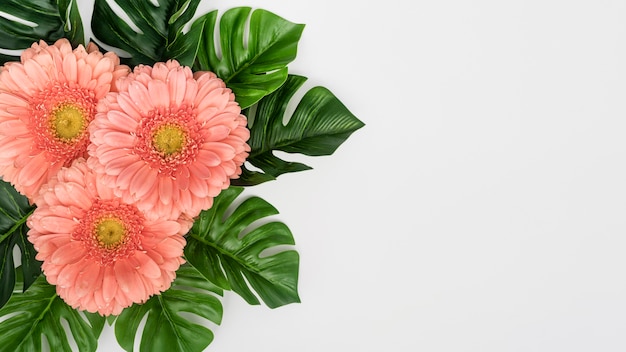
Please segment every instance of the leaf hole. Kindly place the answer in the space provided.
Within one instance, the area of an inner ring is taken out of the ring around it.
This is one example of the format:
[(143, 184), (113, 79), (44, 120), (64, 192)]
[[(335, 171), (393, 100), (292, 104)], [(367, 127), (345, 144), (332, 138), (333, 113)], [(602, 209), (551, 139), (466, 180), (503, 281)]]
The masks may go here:
[(261, 169), (255, 166), (248, 161), (245, 161), (244, 164), (245, 168), (249, 170), (250, 171), (255, 172), (259, 172), (263, 173), (265, 172)]
[[(139, 351), (143, 350), (140, 347), (141, 343), (141, 339), (143, 335), (145, 329), (145, 325), (148, 318), (148, 313), (147, 311), (141, 319), (135, 334), (133, 344), (133, 351)], [(117, 320), (116, 323), (117, 325)]]
[(85, 311), (80, 310), (76, 310), (76, 311), (83, 321), (90, 326), (91, 326), (91, 323), (87, 317)]
[(13, 312), (11, 313), (10, 313), (0, 317), (0, 324), (14, 317), (23, 313), (24, 312)]
[(297, 162), (305, 164), (310, 166), (310, 163), (311, 159), (303, 154), (299, 153), (290, 153), (278, 150), (274, 150), (273, 153), (276, 157), (284, 160), (288, 160), (291, 162)]
[(2, 17), (10, 21), (17, 22), (24, 25), (34, 28), (38, 26), (38, 24), (27, 20), (22, 19), (2, 11), (0, 11), (0, 17)]
[(307, 79), (303, 84), (293, 95), (290, 99), (288, 103), (282, 118), (283, 125), (287, 125), (301, 101), (305, 95), (313, 86)]
[[(23, 51), (24, 50), (12, 50), (8, 49), (0, 48), (0, 54), (8, 55), (13, 56), (19, 57)], [(19, 59), (18, 57), (17, 59)]]
[(279, 245), (271, 247), (270, 247), (263, 250), (259, 253), (259, 258), (261, 259), (273, 256), (277, 254), (295, 249), (293, 245)]
[(252, 13), (255, 11), (250, 11), (246, 19), (245, 26), (244, 24), (244, 29), (243, 38), (242, 38), (244, 50), (248, 50), (250, 31), (250, 25)]
[(51, 348), (48, 340), (46, 335), (42, 333), (41, 337), (42, 345), (41, 343), (42, 351), (43, 352), (50, 352), (51, 350)]
[(242, 277), (246, 284), (250, 289), (253, 293), (253, 294), (263, 305), (264, 301), (261, 295), (250, 283), (248, 278), (247, 275), (243, 274)]
[(253, 126), (254, 122), (257, 112), (258, 108), (258, 104), (255, 104), (251, 106), (247, 109), (246, 117), (247, 119), (247, 125), (249, 129)]
[(235, 211), (247, 198), (248, 197), (243, 197), (243, 191), (238, 197), (234, 199), (232, 203), (228, 206), (219, 222), (223, 223), (227, 221)]
[(176, 313), (182, 318), (190, 322), (191, 323), (202, 326), (212, 331), (218, 327), (219, 325), (216, 324), (210, 320), (191, 312), (180, 311)]
[(20, 266), (22, 261), (22, 254), (20, 249), (19, 246), (15, 245), (13, 248), (12, 252), (14, 261), (14, 267), (16, 268)]
[(62, 327), (65, 333), (68, 342), (70, 346), (72, 351), (80, 351), (80, 350), (77, 345), (75, 340), (71, 334), (71, 331), (69, 323), (66, 318), (61, 318), (60, 321)]
[[(186, 12), (190, 5), (190, 0), (187, 0), (181, 9), (178, 10), (175, 15), (174, 15), (170, 18), (169, 23), (173, 23), (173, 22), (177, 21), (180, 16)], [(197, 18), (198, 17), (194, 16), (193, 19), (184, 24), (182, 28), (181, 29), (182, 33), (185, 34), (189, 31), (192, 25)]]
[(223, 58), (223, 54), (220, 39), (220, 27), (221, 17), (224, 15), (218, 13), (218, 15), (214, 24), (213, 39), (213, 46), (216, 57), (221, 61)]
[[(72, 23), (70, 19), (71, 15), (70, 17), (71, 12), (69, 9), (71, 9), (71, 8), (76, 1), (77, 0), (72, 0), (68, 6), (68, 12), (67, 10), (66, 15), (64, 19), (65, 25), (65, 30), (69, 32), (70, 31), (72, 30)], [(79, 5), (77, 4), (76, 4), (77, 6)]]
[(127, 52), (123, 50), (103, 43), (96, 39), (92, 38), (90, 39), (95, 42), (101, 49), (103, 49), (108, 52), (109, 51), (116, 53), (120, 58), (130, 58), (132, 55)]
[(149, 0), (152, 5), (158, 8), (159, 6), (160, 8), (160, 2), (159, 4), (158, 0)]
[(238, 236), (238, 239), (241, 240), (247, 235), (251, 232), (260, 227), (269, 223), (275, 222), (276, 221), (267, 217), (263, 217), (265, 218), (258, 219), (254, 221), (243, 229)]
[[(114, 13), (134, 31), (139, 34), (144, 34), (138, 27), (130, 18), (123, 9), (119, 6), (115, 0), (106, 0), (106, 2)], [(151, 0), (151, 2), (153, 1), (155, 0)]]

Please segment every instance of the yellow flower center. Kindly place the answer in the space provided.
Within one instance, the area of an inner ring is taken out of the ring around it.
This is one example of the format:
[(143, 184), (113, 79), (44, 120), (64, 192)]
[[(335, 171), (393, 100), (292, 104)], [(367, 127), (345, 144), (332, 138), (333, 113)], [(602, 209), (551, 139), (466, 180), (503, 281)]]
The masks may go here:
[(51, 122), (53, 130), (57, 137), (64, 141), (71, 141), (80, 136), (85, 129), (85, 119), (83, 115), (83, 111), (79, 108), (71, 104), (62, 104), (52, 111), (52, 117)]
[(185, 145), (187, 137), (186, 133), (182, 129), (181, 127), (174, 125), (164, 125), (159, 127), (153, 135), (153, 144), (157, 151), (165, 156), (169, 156), (182, 151)]
[(115, 248), (122, 242), (125, 237), (126, 233), (126, 229), (124, 225), (120, 220), (113, 218), (105, 218), (100, 222), (96, 225), (95, 232), (98, 241), (103, 247), (108, 248)]

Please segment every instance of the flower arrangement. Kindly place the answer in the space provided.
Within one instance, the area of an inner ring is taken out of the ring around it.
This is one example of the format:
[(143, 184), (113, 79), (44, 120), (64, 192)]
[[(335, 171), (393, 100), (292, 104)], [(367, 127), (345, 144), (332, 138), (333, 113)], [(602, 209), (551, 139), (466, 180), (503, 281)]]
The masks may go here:
[[(287, 65), (294, 60), (304, 25), (292, 23), (266, 10), (242, 7), (196, 15), (200, 0), (114, 0), (129, 18), (121, 19), (106, 0), (95, 0), (91, 22), (94, 38), (87, 39), (76, 0), (5, 0), (0, 7), (0, 46), (5, 50), (0, 56), (0, 257), (0, 351), (41, 351), (44, 339), (53, 351), (70, 350), (70, 338), (80, 351), (94, 351), (105, 324), (114, 325), (116, 339), (122, 348), (131, 352), (136, 335), (141, 335), (141, 350), (202, 351), (213, 341), (212, 331), (178, 313), (187, 312), (219, 324), (223, 315), (220, 297), (226, 289), (234, 291), (250, 304), (262, 304), (273, 308), (300, 301), (297, 290), (299, 257), (294, 249), (260, 255), (278, 246), (294, 244), (294, 238), (286, 224), (274, 220), (257, 226), (252, 223), (278, 213), (276, 209), (263, 199), (250, 197), (233, 206), (245, 188), (276, 179), (281, 174), (306, 170), (311, 167), (276, 157), (275, 151), (315, 156), (330, 155), (362, 124), (329, 90), (318, 86), (307, 91), (285, 124), (283, 120), (288, 104), (307, 78), (289, 73)], [(145, 317), (143, 332), (138, 326)]]

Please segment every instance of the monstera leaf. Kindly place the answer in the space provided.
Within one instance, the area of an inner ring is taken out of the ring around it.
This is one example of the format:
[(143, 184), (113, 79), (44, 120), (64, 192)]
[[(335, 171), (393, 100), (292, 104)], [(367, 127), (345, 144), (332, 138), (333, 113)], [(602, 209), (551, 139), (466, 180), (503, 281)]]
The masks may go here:
[(85, 36), (81, 17), (77, 5), (77, 0), (57, 0), (60, 16), (64, 23), (64, 27), (65, 37), (69, 39), (75, 47), (79, 44), (84, 44)]
[(261, 304), (252, 291), (253, 288), (268, 307), (272, 308), (300, 301), (297, 292), (299, 257), (297, 252), (293, 250), (282, 251), (271, 255), (266, 254), (278, 246), (294, 244), (293, 236), (285, 224), (278, 222), (270, 222), (254, 228), (249, 232), (243, 233), (253, 222), (278, 213), (270, 204), (257, 197), (248, 198), (227, 217), (226, 212), (231, 204), (243, 189), (238, 187), (230, 187), (215, 198), (212, 208), (201, 213), (188, 235), (188, 242), (185, 248), (186, 259), (211, 281), (223, 288), (235, 291), (251, 304)]
[(210, 330), (196, 322), (187, 319), (180, 313), (190, 313), (206, 319), (217, 324), (221, 324), (222, 312), (222, 304), (215, 294), (221, 295), (223, 291), (212, 284), (194, 268), (188, 264), (184, 264), (176, 273), (176, 278), (172, 284), (171, 288), (159, 295), (155, 295), (142, 305), (134, 305), (124, 310), (115, 321), (115, 334), (119, 344), (127, 351), (133, 351), (133, 345), (141, 321), (147, 313), (145, 325), (141, 340), (140, 350), (148, 352), (192, 352), (204, 350), (213, 340), (213, 334)]
[(43, 348), (42, 337), (46, 338), (50, 351), (70, 351), (71, 347), (62, 322), (66, 322), (76, 345), (80, 351), (95, 351), (97, 346), (97, 339), (103, 327), (104, 318), (94, 314), (89, 314), (86, 321), (78, 311), (68, 306), (62, 299), (57, 296), (55, 287), (47, 283), (41, 275), (25, 293), (13, 295), (8, 303), (0, 311), (0, 319), (7, 318), (0, 325), (0, 348), (4, 351), (37, 351), (48, 350)]
[(91, 24), (93, 32), (96, 38), (106, 44), (123, 50), (132, 56), (128, 58), (123, 58), (124, 62), (130, 65), (146, 64), (151, 65), (157, 62), (175, 58), (183, 65), (191, 66), (195, 57), (202, 28), (198, 25), (194, 26), (187, 33), (183, 33), (183, 28), (193, 17), (200, 0), (158, 0), (158, 7), (152, 1), (142, 0), (113, 0), (127, 15), (131, 23), (119, 17), (108, 4), (106, 0), (95, 0), (94, 10)]
[(303, 163), (285, 161), (274, 155), (272, 151), (281, 151), (289, 153), (299, 153), (310, 156), (330, 155), (355, 131), (364, 126), (330, 91), (322, 87), (315, 87), (307, 91), (286, 124), (283, 123), (283, 117), (290, 101), (296, 92), (305, 83), (306, 77), (291, 75), (285, 83), (279, 90), (259, 101), (251, 128), (251, 134), (249, 142), (251, 152), (247, 161), (264, 172), (252, 171), (244, 167), (243, 173), (239, 179), (232, 181), (236, 185), (252, 185), (271, 180), (284, 173), (307, 170), (311, 168)]
[(41, 273), (41, 263), (35, 259), (36, 253), (31, 243), (27, 240), (26, 236), (28, 229), (25, 222), (34, 209), (29, 203), (26, 197), (20, 194), (8, 183), (0, 180), (0, 307), (4, 305), (10, 298), (16, 282), (16, 275), (15, 262), (13, 256), (13, 250), (16, 245), (20, 248), (22, 266), (18, 269), (22, 283), (23, 290), (27, 289)]
[[(69, 38), (75, 45), (84, 43), (84, 35), (82, 25), (76, 4), (76, 0), (1, 0), (0, 11), (10, 16), (0, 16), (0, 49), (20, 50), (30, 47), (32, 43), (42, 40), (51, 43), (63, 37)], [(0, 64), (10, 61), (19, 60), (19, 56), (0, 54)]]
[[(239, 7), (227, 10), (222, 16), (219, 25), (219, 48), (214, 41), (217, 16), (217, 11), (213, 11), (196, 20), (196, 24), (202, 24), (204, 28), (195, 66), (195, 70), (206, 70), (215, 72), (234, 92), (237, 102), (244, 108), (248, 107), (280, 87), (285, 81), (287, 77), (287, 64), (296, 59), (297, 45), (305, 25), (292, 23), (270, 12), (260, 9), (252, 11), (249, 7)], [(245, 37), (246, 29), (250, 33)], [(221, 48), (221, 57), (217, 52)]]

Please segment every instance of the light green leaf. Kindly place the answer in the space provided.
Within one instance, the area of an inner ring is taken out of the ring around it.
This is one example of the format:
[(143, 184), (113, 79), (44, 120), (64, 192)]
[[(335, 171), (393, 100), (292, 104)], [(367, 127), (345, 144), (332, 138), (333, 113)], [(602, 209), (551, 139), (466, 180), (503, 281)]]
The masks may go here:
[(215, 295), (222, 295), (222, 290), (211, 283), (189, 264), (184, 264), (176, 273), (177, 277), (172, 284), (172, 287), (161, 294), (153, 296), (145, 303), (140, 305), (136, 304), (123, 310), (115, 322), (115, 333), (118, 343), (127, 351), (133, 351), (133, 345), (141, 321), (147, 313), (145, 326), (141, 336), (140, 350), (148, 352), (189, 352), (202, 351), (213, 341), (213, 333), (205, 327), (184, 317), (181, 313), (190, 313), (206, 319), (220, 325), (223, 312), (221, 302)]
[(252, 185), (271, 180), (284, 173), (301, 171), (311, 169), (303, 163), (285, 161), (274, 155), (273, 151), (281, 151), (289, 153), (299, 153), (310, 156), (318, 156), (331, 155), (355, 131), (364, 126), (328, 89), (321, 87), (315, 87), (307, 91), (286, 124), (283, 123), (283, 117), (290, 101), (294, 95), (307, 79), (301, 76), (290, 75), (285, 84), (277, 91), (261, 100), (258, 104), (251, 129), (251, 136), (248, 143), (252, 149), (247, 161), (264, 172), (251, 171), (244, 167), (240, 179), (232, 180), (232, 184), (245, 186)]
[[(82, 44), (83, 39), (78, 38), (83, 26), (78, 26), (80, 18), (77, 12), (73, 10), (74, 4), (70, 5), (70, 0), (26, 0), (2, 0), (0, 11), (9, 16), (0, 16), (0, 49), (20, 50), (30, 47), (33, 43), (42, 40), (51, 43), (63, 37), (71, 38)], [(19, 60), (19, 56), (0, 54), (0, 64), (10, 61)], [(67, 18), (71, 20), (73, 29), (68, 32), (65, 32)], [(67, 12), (68, 8), (70, 12), (69, 17)]]
[[(297, 45), (305, 25), (292, 23), (270, 12), (260, 9), (252, 11), (250, 7), (240, 7), (230, 9), (223, 14), (219, 22), (220, 35), (219, 40), (220, 56), (214, 40), (217, 17), (217, 11), (211, 12), (200, 18), (196, 22), (203, 23), (204, 30), (194, 69), (213, 71), (233, 90), (237, 101), (243, 108), (249, 107), (281, 86), (287, 78), (287, 64), (295, 59), (297, 51)], [(248, 18), (249, 18), (249, 34), (246, 41), (245, 35)]]
[(41, 263), (35, 259), (36, 253), (32, 244), (28, 241), (26, 236), (28, 231), (26, 224), (26, 220), (34, 210), (34, 207), (30, 205), (27, 198), (20, 194), (7, 182), (0, 180), (0, 307), (4, 305), (12, 295), (16, 280), (16, 275), (15, 262), (13, 256), (13, 250), (16, 245), (20, 248), (22, 265), (19, 269), (21, 273), (21, 277), (23, 281), (23, 290), (27, 289), (41, 273)]
[[(47, 283), (41, 275), (30, 288), (23, 294), (15, 294), (0, 311), (0, 317), (9, 317), (0, 324), (0, 350), (5, 351), (41, 351), (43, 346), (41, 337), (45, 335), (51, 351), (70, 351), (70, 345), (62, 321), (66, 321), (73, 338), (80, 351), (95, 351), (97, 347), (97, 336), (102, 329), (98, 327), (94, 328), (80, 315), (78, 311), (68, 306), (61, 298), (57, 296), (55, 287)], [(105, 318), (92, 315), (88, 320), (99, 327)]]
[(146, 64), (150, 65), (170, 59), (176, 59), (183, 65), (192, 66), (200, 40), (201, 28), (194, 27), (187, 33), (182, 33), (184, 25), (190, 21), (194, 15), (200, 0), (158, 0), (159, 6), (155, 6), (151, 1), (143, 0), (112, 0), (122, 9), (139, 32), (135, 31), (131, 25), (124, 19), (119, 17), (108, 4), (106, 0), (95, 0), (94, 9), (91, 25), (95, 37), (102, 42), (113, 47), (121, 49), (130, 54), (131, 58), (123, 58), (124, 62), (130, 65)]
[(233, 290), (251, 304), (261, 304), (252, 291), (253, 288), (267, 306), (272, 308), (300, 301), (297, 291), (299, 257), (296, 251), (288, 250), (270, 254), (266, 251), (276, 250), (277, 246), (294, 244), (293, 236), (285, 224), (278, 222), (270, 222), (253, 228), (248, 234), (242, 232), (254, 222), (279, 213), (276, 209), (265, 201), (257, 197), (248, 198), (233, 211), (229, 216), (225, 215), (230, 205), (243, 190), (239, 187), (230, 187), (215, 198), (213, 206), (208, 210), (202, 212), (189, 233), (185, 253), (187, 260), (212, 282), (225, 289)]

